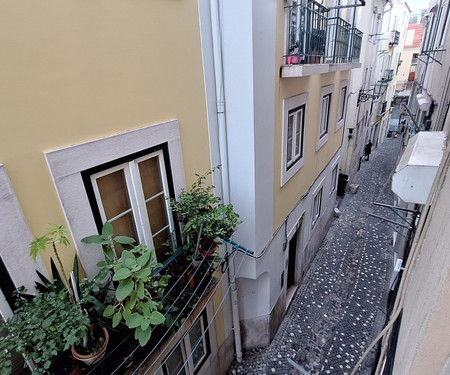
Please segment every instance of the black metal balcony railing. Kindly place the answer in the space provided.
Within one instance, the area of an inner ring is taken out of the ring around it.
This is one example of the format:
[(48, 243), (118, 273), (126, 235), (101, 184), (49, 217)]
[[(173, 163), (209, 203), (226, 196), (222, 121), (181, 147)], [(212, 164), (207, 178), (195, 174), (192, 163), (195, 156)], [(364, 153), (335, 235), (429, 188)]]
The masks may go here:
[(391, 31), (391, 32), (389, 44), (391, 46), (397, 46), (399, 43), (400, 32), (395, 30)]
[(286, 57), (286, 64), (296, 64), (305, 63), (307, 64), (323, 62), (326, 54), (327, 18), (328, 9), (315, 1), (307, 0), (301, 3), (286, 7), (288, 14), (288, 39)]
[(286, 64), (305, 64), (336, 63), (357, 62), (360, 58), (362, 39), (362, 32), (356, 28), (352, 28), (350, 23), (339, 17), (328, 18), (328, 8), (313, 0), (300, 0), (299, 3), (290, 6), (286, 6), (288, 25), (287, 23), (288, 38), (285, 57)]
[(386, 111), (387, 105), (387, 101), (382, 101), (384, 102), (380, 102), (379, 105), (378, 110), (378, 114), (381, 115), (385, 113)]
[(358, 62), (360, 57), (361, 51), (363, 32), (356, 28), (352, 28), (351, 41), (350, 57), (352, 62)]
[(393, 79), (394, 75), (394, 70), (392, 69), (386, 69), (384, 73), (384, 75), (381, 79), (381, 81), (391, 81)]
[(351, 33), (351, 24), (346, 21), (340, 17), (328, 18), (328, 61), (335, 63), (344, 63), (349, 61), (349, 49)]

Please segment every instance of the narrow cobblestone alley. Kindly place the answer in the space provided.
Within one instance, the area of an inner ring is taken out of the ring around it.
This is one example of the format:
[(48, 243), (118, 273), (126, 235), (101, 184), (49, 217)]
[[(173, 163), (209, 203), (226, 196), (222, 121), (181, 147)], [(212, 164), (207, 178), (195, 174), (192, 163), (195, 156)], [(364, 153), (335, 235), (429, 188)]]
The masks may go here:
[[(386, 300), (389, 280), (392, 270), (392, 230), (388, 225), (373, 217), (367, 217), (369, 212), (385, 216), (389, 216), (385, 209), (373, 205), (374, 202), (393, 204), (393, 194), (390, 189), (392, 175), (401, 150), (400, 138), (390, 138), (372, 152), (369, 161), (363, 161), (353, 183), (360, 185), (356, 194), (347, 193), (340, 201), (341, 216), (334, 220), (302, 284), (293, 300), (285, 318), (271, 344), (265, 348), (254, 349), (245, 353), (241, 365), (235, 362), (230, 369), (230, 374), (278, 374), (301, 374), (287, 359), (293, 360), (304, 368), (308, 374), (350, 374), (366, 348), (381, 330), (385, 320)], [(371, 371), (374, 355), (364, 362), (359, 374), (368, 375)]]

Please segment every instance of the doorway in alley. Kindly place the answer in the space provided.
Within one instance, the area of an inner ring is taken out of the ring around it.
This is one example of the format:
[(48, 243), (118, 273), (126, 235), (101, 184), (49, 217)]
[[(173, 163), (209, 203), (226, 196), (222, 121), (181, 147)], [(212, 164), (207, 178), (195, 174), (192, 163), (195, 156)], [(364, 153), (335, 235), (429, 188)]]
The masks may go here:
[(288, 268), (287, 283), (287, 288), (288, 290), (293, 286), (295, 285), (295, 278), (296, 260), (297, 246), (297, 242), (299, 230), (297, 230), (294, 234), (289, 242)]
[(299, 222), (296, 230), (289, 241), (288, 246), (288, 263), (287, 267), (286, 298), (286, 308), (288, 308), (290, 304), (297, 289), (298, 285), (296, 282), (296, 271), (299, 266), (297, 259), (298, 259), (297, 253), (300, 248), (301, 234), (302, 222), (302, 218)]

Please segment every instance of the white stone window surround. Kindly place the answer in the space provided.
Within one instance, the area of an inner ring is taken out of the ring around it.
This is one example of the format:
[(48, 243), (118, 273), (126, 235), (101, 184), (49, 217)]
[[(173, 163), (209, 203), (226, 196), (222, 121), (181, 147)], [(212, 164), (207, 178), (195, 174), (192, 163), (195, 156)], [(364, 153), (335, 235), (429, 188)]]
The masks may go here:
[(149, 126), (53, 151), (45, 152), (45, 155), (53, 181), (81, 263), (88, 277), (93, 277), (97, 272), (97, 263), (104, 258), (100, 245), (96, 251), (94, 245), (86, 245), (80, 242), (82, 238), (98, 232), (81, 173), (83, 171), (162, 144), (167, 142), (173, 184), (176, 196), (185, 186), (185, 180), (178, 120), (173, 120)]
[(332, 108), (333, 100), (334, 84), (322, 87), (320, 91), (320, 106), (319, 111), (318, 134), (318, 139), (317, 143), (316, 150), (317, 151), (328, 141), (331, 121)]
[[(282, 153), (281, 178), (281, 186), (285, 185), (293, 175), (295, 175), (305, 162), (305, 145), (307, 126), (306, 127), (308, 116), (308, 103), (309, 93), (304, 93), (283, 100), (283, 111)], [(288, 167), (287, 156), (288, 119), (290, 111), (296, 108), (299, 108), (303, 106), (303, 114), (304, 122), (302, 125), (302, 134), (300, 134), (301, 140), (300, 144), (303, 149), (301, 152), (301, 157)]]
[(349, 80), (342, 80), (340, 83), (339, 88), (338, 115), (336, 127), (336, 131), (337, 131), (343, 126), (345, 121), (348, 102), (349, 88)]
[[(322, 179), (314, 190), (312, 195), (311, 218), (311, 226), (315, 225), (319, 219), (322, 213), (323, 199), (323, 187), (325, 179), (325, 177), (322, 178)], [(317, 199), (319, 199), (318, 210), (316, 209), (317, 207)]]
[(331, 176), (330, 191), (330, 195), (331, 195), (337, 190), (337, 186), (339, 171), (339, 167), (340, 157), (338, 157), (333, 163), (331, 167)]

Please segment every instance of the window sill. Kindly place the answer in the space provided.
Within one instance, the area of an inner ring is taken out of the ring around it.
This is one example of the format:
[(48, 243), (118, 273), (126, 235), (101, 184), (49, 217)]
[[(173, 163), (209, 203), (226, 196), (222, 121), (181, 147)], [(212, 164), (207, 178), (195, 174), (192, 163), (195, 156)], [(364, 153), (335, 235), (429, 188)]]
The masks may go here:
[(360, 63), (342, 63), (338, 64), (303, 64), (281, 65), (281, 78), (290, 78), (301, 77), (332, 72), (343, 71), (359, 68), (363, 65)]

